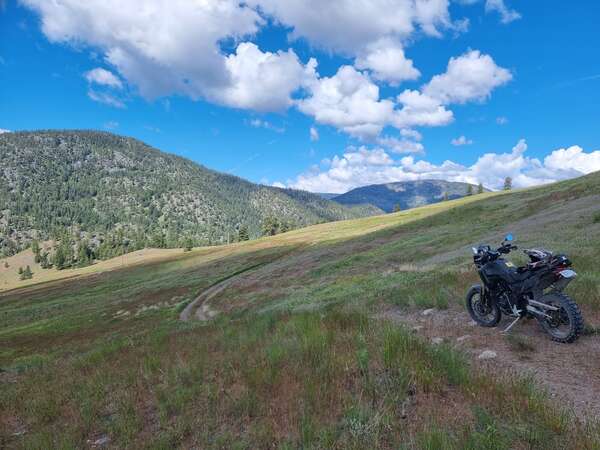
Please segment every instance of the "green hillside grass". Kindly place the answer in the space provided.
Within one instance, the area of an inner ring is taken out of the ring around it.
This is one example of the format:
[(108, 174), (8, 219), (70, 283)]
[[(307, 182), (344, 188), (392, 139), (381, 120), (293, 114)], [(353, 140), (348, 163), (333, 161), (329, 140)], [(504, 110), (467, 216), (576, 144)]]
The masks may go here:
[[(504, 233), (513, 231), (520, 246), (538, 245), (569, 253), (581, 277), (568, 289), (583, 308), (589, 333), (597, 328), (600, 311), (600, 175), (593, 175), (542, 188), (499, 194), (485, 194), (389, 215), (313, 226), (270, 238), (216, 248), (201, 249), (164, 260), (38, 284), (0, 294), (0, 448), (81, 448), (106, 437), (113, 448), (416, 448), (420, 449), (599, 448), (600, 432), (595, 422), (580, 423), (569, 410), (557, 408), (532, 379), (490, 373), (453, 347), (444, 344), (431, 346), (408, 329), (381, 318), (390, 307), (407, 312), (430, 307), (460, 309), (466, 288), (476, 280), (468, 250), (473, 243), (499, 241)], [(211, 322), (180, 322), (179, 314), (200, 292), (229, 277), (228, 285), (209, 302), (218, 315)]]

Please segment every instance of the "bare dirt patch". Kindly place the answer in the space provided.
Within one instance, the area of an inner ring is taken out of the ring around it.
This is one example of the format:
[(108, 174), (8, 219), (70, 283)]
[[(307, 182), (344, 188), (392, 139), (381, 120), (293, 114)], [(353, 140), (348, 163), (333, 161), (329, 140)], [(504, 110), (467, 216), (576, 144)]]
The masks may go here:
[[(471, 319), (467, 312), (458, 309), (446, 310), (436, 310), (425, 316), (421, 311), (409, 312), (395, 308), (386, 311), (378, 316), (405, 325), (431, 342), (444, 342), (462, 349), (473, 358), (474, 363), (497, 375), (499, 370), (509, 376), (513, 374), (533, 376), (537, 384), (544, 389), (562, 406), (572, 409), (579, 418), (600, 420), (600, 335), (582, 336), (575, 344), (562, 344), (551, 341), (535, 320), (521, 320), (507, 334), (501, 333), (512, 320), (505, 317), (497, 328), (484, 328), (476, 325)], [(495, 352), (497, 357), (479, 359), (480, 354), (488, 350)]]

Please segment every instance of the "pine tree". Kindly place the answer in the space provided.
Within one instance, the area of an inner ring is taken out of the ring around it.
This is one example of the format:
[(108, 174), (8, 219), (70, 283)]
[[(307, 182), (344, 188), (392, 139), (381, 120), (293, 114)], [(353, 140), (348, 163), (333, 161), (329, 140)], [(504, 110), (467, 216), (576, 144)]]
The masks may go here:
[(93, 261), (92, 252), (87, 241), (85, 240), (79, 243), (78, 247), (77, 266), (82, 267), (89, 266)]
[(447, 191), (445, 192), (444, 193), (443, 200), (446, 201), (450, 200), (449, 199), (449, 196)]
[(56, 269), (61, 270), (70, 267), (73, 263), (74, 257), (74, 253), (69, 236), (63, 236), (59, 244), (56, 248), (53, 259), (53, 262)]
[(504, 190), (511, 190), (512, 188), (512, 181), (513, 181), (511, 177), (506, 177), (504, 183)]
[(468, 184), (466, 192), (467, 197), (468, 196), (472, 196), (473, 194), (473, 186), (470, 184)]
[(484, 190), (482, 183), (479, 183), (477, 189), (477, 194), (481, 194), (485, 191)]
[(249, 239), (249, 235), (248, 228), (246, 225), (242, 225), (239, 227), (238, 234), (238, 239), (240, 242), (243, 241), (248, 241)]
[(34, 255), (34, 259), (35, 263), (39, 263), (40, 261), (40, 248), (39, 244), (37, 240), (33, 240), (31, 244), (31, 249)]
[(20, 280), (27, 280), (32, 278), (33, 276), (33, 274), (29, 265), (27, 265), (25, 270), (22, 273), (20, 278), (22, 279)]
[(4, 267), (7, 268), (9, 268), (10, 267), (8, 261), (5, 261), (4, 263)]
[(40, 265), (42, 269), (47, 269), (51, 267), (51, 265), (49, 261), (48, 253), (46, 252), (40, 254)]
[(262, 225), (262, 236), (271, 236), (275, 235), (279, 232), (280, 224), (278, 219), (274, 217), (270, 216), (265, 218)]
[(280, 222), (279, 231), (281, 233), (285, 233), (291, 230), (292, 229), (292, 225), (289, 222), (285, 221)]
[(398, 203), (394, 205), (393, 210), (394, 213), (397, 212), (401, 211), (401, 207)]
[(184, 252), (188, 252), (192, 250), (194, 245), (192, 238), (188, 236), (184, 239), (183, 246)]
[(21, 275), (23, 274), (23, 269), (24, 268), (20, 267), (18, 269), (18, 274)]

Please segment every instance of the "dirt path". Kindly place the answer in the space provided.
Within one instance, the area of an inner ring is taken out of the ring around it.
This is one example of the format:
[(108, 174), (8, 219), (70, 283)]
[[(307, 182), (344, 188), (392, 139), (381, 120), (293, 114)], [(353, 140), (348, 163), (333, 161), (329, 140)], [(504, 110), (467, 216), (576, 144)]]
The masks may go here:
[(179, 318), (183, 321), (189, 321), (194, 315), (196, 320), (206, 321), (212, 318), (219, 313), (211, 308), (207, 302), (227, 288), (230, 283), (234, 280), (234, 276), (218, 283), (204, 291), (189, 304), (186, 307), (180, 314)]
[(239, 276), (263, 267), (276, 261), (288, 254), (284, 254), (270, 261), (262, 262), (233, 273), (200, 293), (196, 298), (181, 311), (179, 318), (182, 321), (189, 321), (194, 315), (197, 320), (204, 321), (208, 321), (220, 313), (211, 308), (208, 302), (230, 286)]
[[(583, 336), (574, 344), (561, 344), (551, 341), (534, 320), (522, 320), (513, 327), (507, 335), (500, 332), (510, 323), (511, 319), (505, 318), (497, 328), (484, 328), (476, 325), (465, 310), (434, 310), (424, 316), (423, 311), (409, 313), (404, 311), (394, 309), (384, 312), (382, 316), (395, 322), (404, 324), (432, 342), (440, 342), (440, 339), (465, 351), (472, 356), (475, 363), (491, 370), (502, 369), (503, 373), (531, 374), (537, 383), (561, 404), (570, 408), (581, 418), (594, 418), (600, 420), (600, 335)], [(489, 359), (478, 359), (485, 350), (492, 350), (497, 356)]]

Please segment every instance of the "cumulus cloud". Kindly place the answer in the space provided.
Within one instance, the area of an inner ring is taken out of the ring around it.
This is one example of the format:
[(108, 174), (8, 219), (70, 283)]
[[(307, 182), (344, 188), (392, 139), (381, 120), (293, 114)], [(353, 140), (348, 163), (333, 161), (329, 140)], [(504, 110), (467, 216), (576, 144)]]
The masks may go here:
[(367, 74), (357, 71), (353, 66), (341, 66), (335, 75), (313, 80), (308, 86), (309, 96), (298, 101), (298, 108), (304, 113), (314, 117), (317, 122), (334, 126), (356, 137), (372, 137), (377, 136), (388, 122), (394, 111), (394, 101), (379, 98), (379, 87), (371, 81)]
[(501, 189), (507, 176), (512, 177), (514, 187), (526, 187), (553, 182), (578, 176), (600, 170), (600, 150), (587, 153), (578, 145), (553, 151), (542, 161), (525, 155), (527, 148), (526, 142), (522, 139), (508, 153), (488, 153), (481, 156), (474, 164), (467, 166), (450, 161), (434, 164), (424, 160), (418, 160), (413, 156), (405, 156), (399, 159), (394, 159), (384, 150), (380, 148), (371, 149), (350, 147), (341, 155), (325, 161), (322, 168), (315, 167), (288, 182), (288, 186), (315, 192), (326, 192), (341, 193), (360, 186), (398, 181), (425, 179), (440, 179), (466, 182), (474, 184), (481, 182), (485, 186), (492, 189)]
[(398, 86), (402, 81), (409, 80), (415, 80), (420, 76), (420, 72), (413, 66), (413, 61), (406, 58), (401, 44), (393, 39), (384, 38), (366, 46), (365, 50), (360, 52), (355, 62), (355, 67), (359, 69), (369, 69), (372, 73), (373, 78), (377, 80), (387, 82), (392, 86)]
[(319, 78), (317, 74), (312, 81), (307, 81), (308, 96), (297, 102), (299, 109), (306, 114), (313, 116), (317, 122), (333, 126), (353, 136), (367, 140), (376, 138), (387, 125), (400, 130), (421, 126), (443, 126), (453, 121), (453, 113), (446, 106), (453, 103), (464, 103), (470, 101), (483, 101), (489, 97), (495, 88), (509, 81), (512, 77), (509, 71), (496, 65), (492, 58), (476, 50), (472, 50), (458, 57), (450, 59), (446, 72), (435, 76), (419, 90), (406, 89), (394, 99), (380, 99), (380, 91), (367, 72), (362, 72), (351, 66), (342, 66), (334, 76)]
[(403, 138), (399, 139), (395, 137), (387, 136), (382, 136), (376, 140), (377, 144), (378, 144), (386, 149), (388, 149), (393, 153), (401, 154), (404, 153), (424, 153), (424, 146), (420, 142), (416, 142), (413, 140)]
[(95, 68), (85, 73), (84, 76), (89, 83), (93, 83), (104, 86), (117, 89), (121, 89), (123, 85), (122, 81), (115, 75), (111, 72), (105, 69), (101, 68)]
[(450, 124), (453, 120), (453, 115), (452, 111), (446, 109), (439, 100), (422, 93), (416, 90), (406, 90), (397, 96), (398, 103), (402, 105), (401, 109), (396, 111), (393, 117), (392, 121), (395, 127), (403, 129), (407, 127), (422, 126), (440, 126)]
[(486, 0), (485, 7), (485, 12), (495, 12), (499, 13), (501, 22), (505, 24), (509, 23), (513, 21), (521, 18), (521, 14), (515, 10), (508, 8), (503, 0)]
[(462, 135), (457, 138), (455, 138), (451, 140), (451, 144), (454, 146), (459, 146), (470, 145), (474, 143), (471, 139), (467, 139), (464, 135)]
[(206, 90), (228, 85), (230, 81), (225, 68), (226, 61), (219, 48), (218, 41), (229, 38), (238, 39), (257, 32), (262, 20), (256, 11), (233, 0), (223, 0), (218, 2), (174, 0), (167, 5), (161, 0), (148, 0), (141, 5), (137, 2), (123, 2), (119, 0), (90, 0), (83, 2), (76, 0), (63, 0), (59, 2), (50, 2), (43, 0), (21, 0), (24, 4), (41, 14), (43, 32), (50, 41), (89, 46), (102, 52), (106, 60), (146, 98), (152, 98), (174, 94), (181, 94), (196, 98), (205, 94)]
[(230, 76), (231, 82), (227, 87), (210, 91), (209, 97), (228, 106), (261, 111), (278, 111), (286, 109), (292, 104), (291, 94), (310, 79), (314, 77), (316, 63), (314, 59), (309, 60), (306, 66), (301, 63), (294, 51), (290, 49), (286, 52), (280, 51), (276, 53), (262, 52), (255, 44), (246, 42), (238, 45), (235, 54), (229, 55), (226, 59), (226, 68)]
[(438, 100), (444, 104), (457, 103), (461, 104), (471, 101), (485, 101), (494, 89), (512, 80), (512, 75), (508, 69), (497, 66), (491, 56), (484, 54), (477, 50), (471, 50), (458, 57), (450, 59), (445, 73), (434, 76), (428, 84), (423, 87), (423, 93)]
[[(438, 75), (418, 90), (406, 90), (395, 98), (381, 98), (377, 81), (395, 86), (403, 81), (417, 79), (420, 74), (403, 52), (414, 32), (439, 37), (444, 30), (459, 30), (465, 22), (452, 22), (448, 10), (448, 0), (390, 0), (322, 2), (318, 0), (251, 0), (244, 2), (233, 0), (208, 1), (196, 0), (147, 0), (141, 4), (116, 0), (62, 1), (20, 0), (40, 15), (43, 33), (52, 42), (65, 43), (99, 52), (114, 72), (98, 67), (84, 74), (91, 85), (87, 95), (93, 100), (116, 107), (125, 107), (124, 102), (115, 91), (127, 85), (147, 100), (177, 94), (196, 100), (203, 99), (226, 106), (263, 112), (283, 111), (293, 105), (319, 123), (330, 125), (364, 141), (375, 142), (384, 128), (409, 129), (421, 126), (442, 126), (454, 120), (449, 104), (486, 100), (494, 88), (511, 80), (510, 72), (496, 65), (491, 57), (474, 51), (450, 60), (446, 73)], [(313, 59), (303, 62), (293, 50), (264, 51), (248, 40), (272, 21), (291, 27), (291, 39), (302, 38), (317, 46), (355, 58), (355, 66), (341, 66), (333, 76), (321, 77), (316, 72), (317, 62)], [(400, 136), (395, 143), (406, 147), (407, 136)], [(229, 55), (223, 49), (223, 42), (235, 48)], [(413, 138), (413, 150), (419, 149)]]
[(324, 2), (320, 0), (250, 0), (248, 4), (260, 7), (262, 11), (281, 23), (292, 28), (292, 39), (304, 38), (313, 44), (326, 49), (354, 55), (363, 50), (365, 45), (386, 37), (392, 37), (400, 40), (405, 39), (418, 29), (429, 35), (440, 36), (440, 30), (453, 27), (448, 10), (448, 0), (374, 0), (357, 2), (353, 0), (341, 0), (334, 2)]
[(500, 116), (496, 118), (496, 123), (499, 125), (504, 125), (508, 123), (508, 118), (504, 116)]
[(11, 132), (11, 130), (5, 129), (1, 129), (0, 127), (0, 134), (9, 133)]
[(318, 141), (320, 137), (319, 138), (319, 134), (318, 130), (314, 127), (310, 127), (309, 133), (310, 135), (310, 140), (314, 142)]

